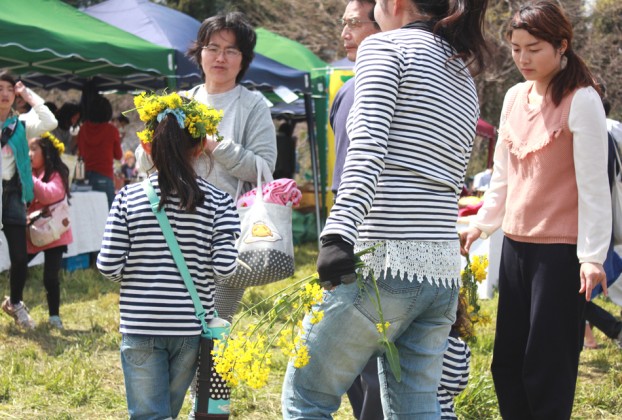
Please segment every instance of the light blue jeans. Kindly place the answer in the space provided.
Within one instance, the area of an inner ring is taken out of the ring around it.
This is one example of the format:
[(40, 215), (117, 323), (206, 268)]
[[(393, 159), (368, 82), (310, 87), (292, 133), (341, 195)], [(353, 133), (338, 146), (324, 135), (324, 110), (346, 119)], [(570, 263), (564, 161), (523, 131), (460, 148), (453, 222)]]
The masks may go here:
[[(424, 279), (421, 283), (416, 280), (412, 282), (391, 277), (378, 279), (384, 319), (391, 324), (388, 330), (388, 338), (395, 343), (398, 349), (401, 368), (401, 382), (397, 382), (389, 368), (376, 326), (379, 321), (377, 310), (365, 290), (356, 283), (338, 286), (333, 290), (324, 293), (324, 302), (313, 309), (324, 311), (324, 318), (317, 324), (311, 325), (307, 316), (302, 323), (310, 358), (309, 365), (296, 369), (290, 361), (287, 368), (282, 393), (283, 419), (330, 419), (332, 414), (338, 409), (343, 395), (372, 356), (378, 354), (381, 395), (385, 419), (440, 419), (440, 408), (436, 395), (441, 376), (443, 356), (451, 326), (455, 322), (459, 286), (437, 286)], [(365, 285), (373, 297), (374, 293), (367, 281)]]
[(123, 334), (121, 346), (121, 359), (125, 382), (127, 403), (130, 419), (159, 419), (176, 418), (182, 407), (185, 395), (196, 371), (199, 348), (200, 336), (151, 336), (145, 335)]

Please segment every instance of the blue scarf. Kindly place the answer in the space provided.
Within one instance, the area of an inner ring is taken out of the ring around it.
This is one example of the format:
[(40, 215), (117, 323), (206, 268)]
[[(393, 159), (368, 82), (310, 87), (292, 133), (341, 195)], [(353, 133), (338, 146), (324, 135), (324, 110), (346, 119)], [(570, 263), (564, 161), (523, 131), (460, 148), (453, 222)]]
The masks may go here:
[(3, 128), (10, 125), (15, 121), (16, 122), (13, 134), (9, 139), (8, 144), (12, 151), (15, 159), (16, 167), (22, 187), (22, 200), (25, 204), (31, 202), (34, 198), (34, 186), (32, 178), (31, 162), (29, 156), (29, 149), (24, 126), (21, 122), (17, 121), (17, 116), (7, 118), (3, 127)]

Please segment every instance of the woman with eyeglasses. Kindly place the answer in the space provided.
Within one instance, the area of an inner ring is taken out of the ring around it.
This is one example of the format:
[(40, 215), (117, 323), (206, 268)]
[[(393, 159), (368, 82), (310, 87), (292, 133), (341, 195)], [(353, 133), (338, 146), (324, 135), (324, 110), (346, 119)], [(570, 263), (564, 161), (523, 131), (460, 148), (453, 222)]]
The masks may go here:
[[(223, 118), (219, 126), (219, 132), (225, 138), (218, 142), (213, 139), (207, 139), (206, 148), (213, 156), (211, 171), (206, 158), (196, 164), (205, 166), (197, 172), (211, 183), (235, 197), (240, 183), (242, 187), (241, 193), (245, 192), (257, 179), (256, 156), (261, 157), (267, 164), (272, 173), (275, 168), (277, 155), (276, 134), (270, 111), (259, 92), (252, 92), (239, 84), (253, 59), (256, 40), (256, 33), (243, 14), (238, 11), (211, 17), (205, 20), (199, 29), (196, 40), (187, 53), (199, 64), (206, 82), (188, 91), (188, 96), (215, 108), (223, 111)], [(216, 284), (216, 307), (220, 317), (231, 321), (243, 296), (244, 289)]]
[[(195, 41), (188, 50), (188, 54), (200, 67), (204, 79), (203, 83), (181, 94), (197, 100), (223, 112), (223, 118), (219, 126), (219, 132), (225, 138), (219, 142), (211, 138), (206, 140), (206, 149), (212, 156), (211, 162), (207, 154), (200, 156), (195, 163), (196, 173), (218, 188), (235, 197), (239, 182), (242, 187), (241, 194), (257, 181), (256, 156), (262, 157), (273, 173), (275, 168), (277, 154), (275, 129), (270, 112), (260, 93), (251, 91), (239, 84), (253, 59), (256, 40), (256, 33), (243, 14), (238, 12), (214, 15), (205, 20), (200, 27)], [(222, 284), (216, 286), (216, 307), (220, 317), (231, 321), (243, 296), (244, 288), (233, 288)], [(139, 146), (136, 155), (139, 167), (149, 172), (153, 165), (145, 159), (145, 155)]]

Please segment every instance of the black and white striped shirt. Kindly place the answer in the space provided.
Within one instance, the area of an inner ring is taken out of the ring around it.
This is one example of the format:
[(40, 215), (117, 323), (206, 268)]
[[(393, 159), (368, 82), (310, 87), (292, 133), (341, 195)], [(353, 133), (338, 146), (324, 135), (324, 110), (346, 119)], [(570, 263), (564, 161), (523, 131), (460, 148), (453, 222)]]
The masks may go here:
[(437, 397), (441, 408), (441, 419), (457, 419), (454, 408), (454, 398), (466, 388), (469, 376), (471, 352), (468, 345), (458, 337), (448, 336), (448, 347), (444, 355), (443, 362), (442, 376), (437, 393)]
[[(117, 194), (108, 217), (97, 265), (102, 274), (112, 280), (121, 282), (120, 305), (121, 318), (120, 327), (121, 333), (176, 336), (183, 335), (197, 335), (201, 333), (201, 326), (195, 315), (194, 306), (141, 184), (132, 184), (125, 187)], [(165, 204), (165, 210), (209, 320), (212, 316), (214, 305), (214, 277), (228, 277), (235, 271), (237, 254), (235, 242), (240, 232), (239, 216), (230, 195), (218, 189), (199, 177), (197, 182), (206, 195), (204, 202), (199, 205), (195, 213), (188, 213), (179, 209), (179, 197), (170, 197), (170, 203)], [(156, 173), (150, 176), (155, 192), (160, 195)]]
[(447, 60), (454, 51), (445, 41), (422, 29), (401, 28), (396, 30), (372, 35), (364, 40), (357, 55), (354, 105), (348, 118), (348, 134), (351, 141), (336, 202), (327, 221), (323, 234), (338, 234), (354, 244), (358, 238), (368, 241), (381, 240), (456, 241), (457, 199), (461, 190), (479, 115), (479, 108), (476, 87), (462, 60)]

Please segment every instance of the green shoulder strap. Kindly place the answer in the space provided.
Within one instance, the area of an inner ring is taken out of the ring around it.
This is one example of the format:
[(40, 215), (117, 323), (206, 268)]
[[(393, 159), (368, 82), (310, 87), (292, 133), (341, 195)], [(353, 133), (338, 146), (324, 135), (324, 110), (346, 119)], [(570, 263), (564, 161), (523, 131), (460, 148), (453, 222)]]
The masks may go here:
[[(151, 209), (155, 214), (175, 262), (187, 288), (194, 305), (196, 316), (200, 320), (202, 327), (204, 333), (208, 333), (208, 328), (205, 319), (206, 314), (199, 297), (185, 261), (171, 227), (168, 219), (164, 211), (158, 210), (159, 200), (157, 195), (148, 177), (142, 183), (143, 188), (146, 193), (151, 205)], [(218, 317), (216, 310), (215, 317)]]

